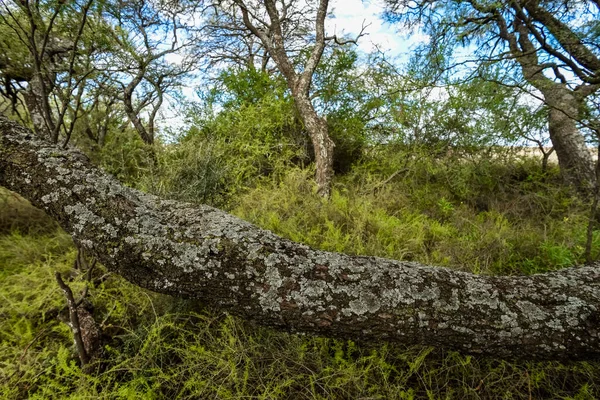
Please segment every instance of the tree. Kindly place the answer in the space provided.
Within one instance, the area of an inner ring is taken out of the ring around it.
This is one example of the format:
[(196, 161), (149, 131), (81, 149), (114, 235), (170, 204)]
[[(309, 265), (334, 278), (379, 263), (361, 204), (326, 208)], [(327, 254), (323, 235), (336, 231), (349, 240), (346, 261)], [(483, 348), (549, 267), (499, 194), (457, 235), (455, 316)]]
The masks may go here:
[[(328, 133), (327, 122), (317, 112), (312, 102), (310, 90), (313, 76), (320, 61), (327, 43), (333, 41), (339, 44), (356, 43), (356, 41), (345, 41), (333, 36), (325, 36), (325, 25), (329, 0), (320, 0), (316, 7), (293, 0), (268, 0), (263, 3), (239, 0), (230, 2), (218, 2), (223, 9), (229, 7), (234, 15), (238, 9), (245, 28), (258, 39), (285, 79), (294, 99), (296, 107), (311, 139), (314, 150), (318, 192), (324, 197), (329, 197), (333, 173), (333, 158), (334, 144)], [(301, 51), (295, 54), (289, 50), (298, 49), (286, 38), (290, 37), (289, 32), (302, 32), (306, 42), (306, 37), (312, 37), (312, 32), (308, 34), (307, 27), (311, 25), (306, 19), (306, 15), (314, 17), (314, 41), (305, 44), (313, 48), (309, 50)], [(239, 27), (235, 26), (231, 28), (237, 31)], [(256, 53), (251, 47), (250, 54)]]
[(476, 43), (480, 65), (501, 62), (506, 66), (518, 65), (522, 78), (539, 92), (548, 109), (549, 134), (566, 180), (587, 192), (595, 180), (593, 163), (584, 139), (577, 126), (584, 121), (587, 98), (600, 89), (600, 51), (594, 39), (594, 33), (597, 29), (597, 16), (598, 4), (575, 0), (560, 2), (534, 0), (530, 1), (515, 0), (496, 2), (481, 0), (469, 0), (462, 2), (451, 0), (423, 0), (415, 3), (393, 0), (387, 0), (389, 16), (393, 19), (399, 18), (423, 22), (428, 32), (432, 34), (432, 47), (443, 47), (448, 41), (468, 46)]
[[(328, 133), (336, 145), (333, 160), (334, 173), (346, 173), (352, 165), (360, 159), (371, 130), (376, 129), (382, 134), (384, 130), (397, 126), (392, 117), (398, 98), (396, 87), (398, 76), (379, 55), (370, 55), (366, 58), (360, 58), (357, 52), (347, 47), (331, 47), (326, 49), (312, 79), (311, 92), (312, 103), (327, 120)], [(283, 76), (256, 68), (253, 64), (248, 65), (244, 62), (228, 68), (212, 80), (212, 85), (202, 96), (207, 101), (191, 112), (195, 124), (203, 126), (205, 131), (213, 134), (219, 131), (233, 139), (239, 129), (232, 125), (220, 124), (215, 127), (215, 122), (242, 120), (243, 130), (248, 132), (243, 139), (260, 145), (261, 141), (289, 151), (266, 152), (262, 157), (272, 154), (272, 159), (289, 162), (290, 150), (297, 153), (294, 163), (303, 165), (314, 160), (310, 139), (301, 123), (291, 95)], [(268, 125), (263, 122), (279, 119), (282, 111), (286, 114), (288, 122), (274, 126), (261, 134), (253, 128)], [(254, 122), (248, 112), (259, 108), (265, 111), (259, 121)], [(256, 146), (243, 143), (243, 147), (259, 150)], [(279, 103), (281, 107), (270, 108)], [(272, 167), (263, 171), (272, 172)]]
[[(115, 80), (115, 85), (120, 87), (119, 98), (130, 121), (144, 142), (153, 145), (155, 138), (155, 119), (165, 100), (165, 96), (181, 85), (181, 81), (195, 66), (194, 57), (185, 51), (190, 48), (194, 40), (186, 23), (182, 22), (182, 16), (186, 13), (193, 14), (193, 7), (183, 2), (153, 2), (145, 0), (120, 0), (107, 4), (107, 20), (115, 26), (112, 35), (114, 53), (109, 61)], [(175, 62), (168, 60), (169, 55), (180, 59)]]
[(522, 357), (544, 359), (591, 359), (600, 356), (600, 271), (598, 264), (532, 276), (510, 277), (480, 276), (452, 270), (372, 257), (351, 256), (321, 251), (280, 238), (212, 207), (165, 200), (125, 187), (92, 165), (76, 151), (61, 149), (44, 141), (28, 130), (2, 116), (0, 120), (0, 184), (23, 195), (35, 205), (44, 209), (60, 223), (84, 249), (96, 257), (108, 268), (141, 287), (176, 296), (199, 298), (208, 304), (265, 325), (287, 330), (370, 341), (395, 341), (407, 344), (417, 343), (451, 348), (470, 353), (493, 355), (497, 357)]
[(18, 113), (17, 104), (23, 99), (34, 128), (38, 134), (48, 136), (55, 144), (63, 133), (66, 145), (81, 114), (82, 100), (86, 83), (95, 70), (92, 60), (100, 48), (91, 44), (89, 38), (90, 21), (95, 13), (95, 0), (54, 2), (49, 1), (35, 2), (21, 1), (3, 2), (3, 7), (0, 11), (0, 28), (4, 39), (0, 44), (0, 75), (3, 81), (3, 89), (0, 93), (11, 102), (13, 112)]
[(335, 144), (333, 166), (335, 173), (344, 173), (349, 171), (353, 164), (362, 158), (367, 142), (375, 143), (380, 139), (386, 141), (390, 140), (390, 131), (397, 130), (398, 125), (393, 111), (399, 107), (400, 94), (397, 89), (402, 79), (393, 66), (388, 63), (383, 54), (376, 52), (362, 56), (351, 47), (330, 47), (325, 49), (322, 59), (314, 74), (312, 88), (313, 103), (327, 119), (328, 131)]
[[(172, 94), (195, 65), (190, 54), (185, 52), (193, 42), (193, 35), (181, 18), (184, 13), (192, 14), (195, 6), (182, 1), (167, 3), (141, 0), (120, 0), (101, 2), (92, 0), (30, 2), (24, 1), (4, 2), (0, 14), (0, 30), (4, 38), (0, 43), (0, 73), (3, 88), (0, 93), (10, 104), (13, 113), (19, 113), (19, 102), (24, 103), (36, 132), (48, 136), (57, 143), (62, 134), (66, 147), (76, 127), (101, 146), (107, 133), (107, 128), (115, 118), (110, 114), (121, 105), (123, 110), (144, 142), (152, 144), (155, 138), (155, 119), (165, 100), (165, 96)], [(98, 110), (104, 110), (105, 118), (98, 122)]]

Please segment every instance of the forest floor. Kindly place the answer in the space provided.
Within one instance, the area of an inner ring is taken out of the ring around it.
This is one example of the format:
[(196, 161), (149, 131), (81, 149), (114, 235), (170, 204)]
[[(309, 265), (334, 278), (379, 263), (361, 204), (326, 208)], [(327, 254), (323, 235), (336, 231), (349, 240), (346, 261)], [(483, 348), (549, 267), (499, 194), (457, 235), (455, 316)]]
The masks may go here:
[[(98, 266), (90, 274), (74, 268), (77, 251), (70, 239), (53, 221), (13, 193), (0, 191), (0, 398), (5, 399), (389, 399), (600, 399), (600, 362), (536, 362), (528, 360), (501, 360), (465, 355), (443, 349), (345, 341), (281, 333), (252, 325), (192, 301), (176, 299), (142, 290)], [(345, 175), (337, 177), (331, 199), (327, 203), (316, 195), (310, 171), (292, 167), (280, 172), (276, 179), (267, 177), (239, 191), (223, 205), (234, 214), (288, 238), (326, 250), (410, 260), (483, 274), (523, 274), (542, 273), (583, 263), (590, 203), (563, 185), (555, 165), (543, 172), (538, 159), (485, 159), (467, 163), (425, 156), (408, 159), (390, 153), (364, 160)], [(80, 368), (70, 329), (66, 323), (66, 301), (53, 276), (59, 270), (77, 295), (88, 285), (87, 303), (104, 335), (103, 355), (87, 372)], [(597, 257), (600, 246), (600, 231), (594, 230), (592, 257)]]

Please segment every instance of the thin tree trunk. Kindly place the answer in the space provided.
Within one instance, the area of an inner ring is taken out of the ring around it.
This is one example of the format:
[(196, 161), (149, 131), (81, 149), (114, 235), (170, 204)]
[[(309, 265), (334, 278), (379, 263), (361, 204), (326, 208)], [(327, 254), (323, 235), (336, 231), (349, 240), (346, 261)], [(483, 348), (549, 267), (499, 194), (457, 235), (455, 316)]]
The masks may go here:
[(329, 198), (331, 192), (332, 180), (334, 174), (333, 169), (333, 156), (335, 144), (328, 134), (328, 128), (326, 120), (318, 116), (310, 100), (305, 96), (296, 95), (294, 98), (299, 112), (313, 145), (315, 156), (316, 179), (318, 194), (325, 198)]
[(144, 142), (149, 145), (152, 145), (154, 141), (153, 133), (147, 130), (139, 116), (139, 109), (135, 110), (133, 103), (133, 95), (136, 88), (142, 81), (146, 70), (146, 65), (140, 65), (138, 74), (133, 79), (124, 89), (123, 98), (124, 109), (130, 121)]
[(24, 93), (25, 104), (28, 110), (34, 129), (37, 134), (50, 140), (54, 143), (57, 143), (59, 137), (54, 137), (55, 127), (49, 109), (47, 109), (47, 102), (45, 98), (45, 94), (40, 79), (39, 74), (35, 74), (28, 82), (28, 86)]
[(132, 104), (132, 100), (131, 95), (126, 93), (124, 103), (124, 108), (127, 115), (134, 128), (138, 133), (143, 141), (148, 145), (152, 145), (154, 141), (154, 136), (150, 135), (148, 131), (142, 122), (142, 121), (134, 109)]
[(235, 0), (242, 13), (245, 27), (254, 35), (261, 40), (263, 45), (273, 59), (279, 70), (285, 78), (290, 89), (300, 116), (311, 139), (315, 155), (316, 181), (319, 195), (326, 198), (330, 197), (333, 174), (333, 156), (334, 144), (328, 133), (328, 129), (326, 121), (318, 115), (310, 99), (310, 88), (315, 70), (322, 56), (326, 43), (324, 23), (327, 13), (329, 0), (319, 0), (315, 23), (315, 45), (309, 57), (305, 62), (301, 73), (296, 72), (293, 64), (286, 51), (282, 24), (283, 20), (278, 9), (277, 2), (273, 0), (264, 0), (264, 6), (271, 22), (268, 33), (253, 25), (248, 8), (243, 0)]
[(506, 358), (549, 359), (597, 359), (600, 355), (600, 264), (529, 276), (489, 277), (412, 263), (371, 257), (352, 256), (316, 250), (279, 237), (212, 207), (159, 199), (124, 186), (92, 165), (76, 151), (62, 149), (47, 143), (16, 123), (0, 116), (0, 184), (19, 193), (55, 218), (86, 252), (96, 257), (108, 268), (141, 287), (176, 296), (198, 298), (205, 303), (266, 326), (287, 330), (372, 342), (385, 341), (438, 346), (470, 353)]

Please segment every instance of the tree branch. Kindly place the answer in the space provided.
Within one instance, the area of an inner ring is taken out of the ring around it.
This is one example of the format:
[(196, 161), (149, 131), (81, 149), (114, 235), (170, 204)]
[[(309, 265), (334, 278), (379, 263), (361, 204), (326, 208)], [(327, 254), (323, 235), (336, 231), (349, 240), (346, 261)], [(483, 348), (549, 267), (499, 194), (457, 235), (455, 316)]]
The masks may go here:
[(75, 300), (71, 289), (63, 280), (60, 273), (56, 272), (55, 277), (59, 286), (63, 291), (67, 300), (70, 324), (72, 329), (77, 350), (82, 366), (84, 366), (90, 362), (90, 358), (85, 348), (79, 321), (79, 317), (77, 311), (78, 305)]
[(351, 39), (341, 39), (336, 36), (338, 35), (327, 36), (323, 39), (326, 41), (330, 41), (333, 40), (336, 44), (342, 46), (347, 44), (351, 44), (358, 45), (358, 40), (365, 35), (365, 30), (371, 25), (370, 23), (365, 25), (365, 21), (363, 21), (360, 32), (359, 32), (355, 38)]
[[(565, 50), (580, 64), (589, 71), (595, 78), (600, 78), (600, 58), (584, 45), (577, 34), (566, 24), (562, 22), (547, 10), (539, 6), (539, 1), (528, 1), (524, 3), (524, 7), (530, 14), (533, 19), (542, 23)], [(580, 76), (581, 79), (585, 80), (585, 76)]]
[(540, 275), (513, 277), (491, 277), (406, 262), (325, 252), (281, 238), (212, 207), (165, 200), (125, 187), (92, 165), (75, 150), (63, 150), (44, 141), (16, 123), (0, 116), (0, 184), (19, 193), (54, 217), (85, 251), (99, 259), (108, 269), (145, 288), (170, 295), (202, 299), (205, 303), (264, 325), (292, 331), (369, 341), (392, 341), (408, 344), (424, 344), (504, 358), (553, 359), (592, 359), (600, 356), (600, 264), (573, 268)]

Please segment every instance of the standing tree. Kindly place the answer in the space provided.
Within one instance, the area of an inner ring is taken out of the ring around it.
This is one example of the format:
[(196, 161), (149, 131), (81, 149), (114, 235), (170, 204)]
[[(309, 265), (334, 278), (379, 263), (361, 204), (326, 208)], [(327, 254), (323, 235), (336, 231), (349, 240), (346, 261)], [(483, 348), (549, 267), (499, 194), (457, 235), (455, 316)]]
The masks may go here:
[(155, 138), (155, 123), (156, 117), (165, 100), (165, 96), (181, 85), (181, 81), (195, 66), (193, 55), (185, 52), (193, 42), (188, 25), (181, 20), (185, 13), (193, 14), (193, 7), (183, 2), (164, 3), (145, 0), (118, 0), (107, 4), (107, 20), (115, 26), (112, 35), (114, 53), (111, 60), (115, 84), (121, 88), (119, 98), (130, 121), (144, 142), (153, 145)]
[(592, 158), (578, 126), (584, 119), (587, 99), (600, 88), (600, 49), (593, 37), (597, 26), (598, 4), (575, 0), (561, 2), (532, 0), (501, 1), (473, 0), (462, 1), (450, 0), (421, 0), (414, 2), (399, 0), (387, 0), (389, 18), (393, 20), (419, 21), (432, 36), (431, 45), (436, 46), (449, 39), (466, 46), (476, 44), (480, 65), (503, 62), (507, 65), (518, 65), (522, 78), (538, 92), (548, 108), (548, 124), (550, 137), (554, 146), (563, 174), (567, 181), (585, 191), (589, 190), (595, 180)]
[[(319, 194), (326, 198), (330, 195), (333, 172), (333, 158), (334, 144), (329, 134), (326, 120), (318, 114), (312, 102), (311, 93), (312, 79), (328, 42), (334, 42), (338, 44), (356, 43), (356, 40), (343, 40), (335, 36), (327, 36), (325, 32), (325, 20), (327, 16), (328, 0), (320, 0), (316, 7), (294, 0), (267, 0), (261, 3), (241, 0), (234, 0), (219, 2), (220, 9), (229, 10), (231, 16), (240, 13), (244, 28), (257, 38), (285, 79), (290, 90), (299, 114), (311, 139), (315, 154), (316, 178)], [(229, 25), (230, 29), (239, 34), (239, 25)], [(269, 59), (263, 56), (261, 63), (266, 66)], [(255, 50), (251, 47), (250, 54), (256, 54)], [(232, 16), (231, 21), (237, 21)], [(295, 41), (300, 37), (300, 43)]]
[(67, 143), (82, 112), (82, 104), (86, 83), (96, 71), (93, 59), (100, 50), (99, 46), (92, 44), (90, 24), (96, 15), (95, 0), (52, 2), (54, 1), (4, 1), (0, 13), (0, 30), (2, 37), (0, 44), (0, 74), (3, 88), (0, 93), (12, 106), (12, 112), (18, 113), (18, 103), (23, 102), (36, 132), (57, 143), (62, 133)]

